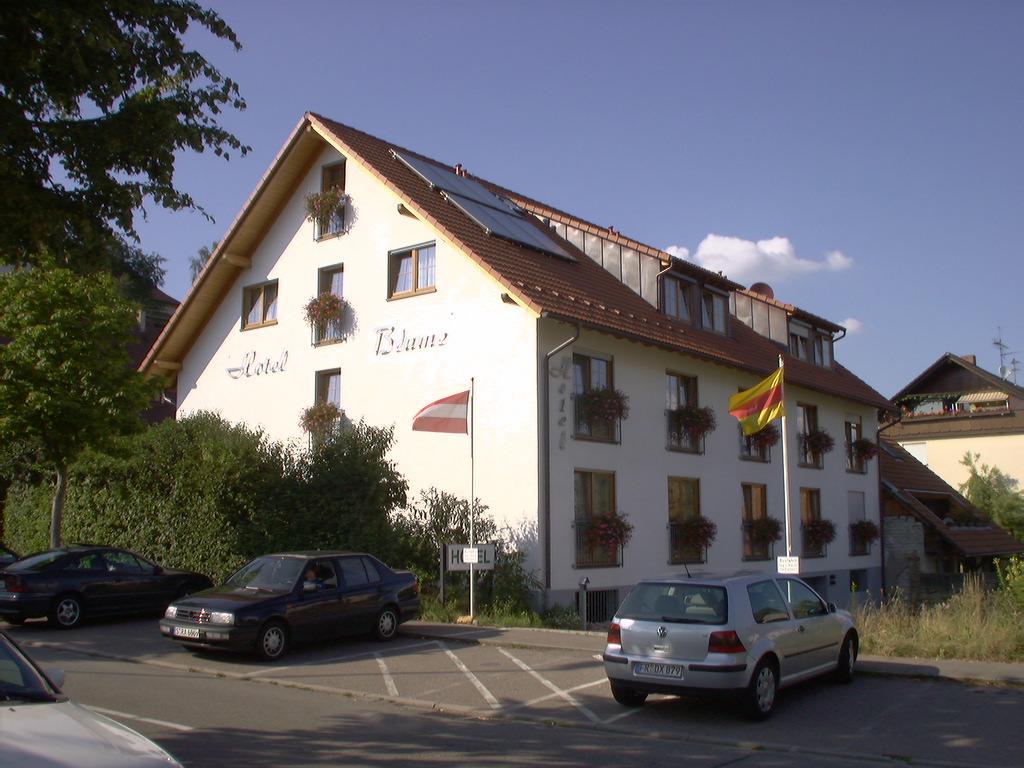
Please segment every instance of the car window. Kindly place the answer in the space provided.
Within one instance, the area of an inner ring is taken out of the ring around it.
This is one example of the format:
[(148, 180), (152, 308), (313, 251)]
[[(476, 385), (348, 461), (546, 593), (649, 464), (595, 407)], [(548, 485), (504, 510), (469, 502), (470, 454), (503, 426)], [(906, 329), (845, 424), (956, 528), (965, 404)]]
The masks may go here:
[(305, 561), (293, 557), (273, 556), (264, 556), (252, 560), (229, 577), (225, 584), (235, 587), (276, 592), (290, 592), (295, 588)]
[(641, 583), (636, 586), (624, 600), (617, 613), (620, 618), (631, 618), (641, 620), (704, 624), (725, 624), (728, 616), (727, 594), (724, 587), (710, 585), (663, 583)]
[(65, 565), (63, 570), (68, 571), (100, 571), (105, 570), (106, 566), (101, 556), (97, 553), (90, 553), (77, 558), (73, 558)]
[(789, 605), (794, 617), (798, 619), (826, 615), (828, 610), (825, 605), (817, 595), (811, 589), (801, 582), (793, 579), (780, 579), (779, 581), (782, 593)]
[(141, 573), (142, 569), (135, 557), (126, 552), (114, 551), (104, 553), (103, 557), (107, 561), (108, 570), (112, 572), (125, 573)]
[(765, 623), (777, 621), (783, 621), (789, 619), (789, 613), (786, 604), (773, 581), (768, 580), (748, 585), (747, 590), (753, 617), (757, 623)]
[(309, 562), (306, 566), (304, 573), (304, 581), (313, 583), (317, 589), (336, 589), (338, 586), (338, 580), (333, 563), (329, 560), (315, 560)]
[(38, 572), (44, 570), (67, 554), (63, 551), (49, 551), (30, 556), (18, 562), (16, 567), (18, 571), (33, 571)]
[(345, 586), (351, 588), (367, 584), (369, 581), (361, 558), (351, 557), (340, 559), (340, 565)]
[(13, 701), (21, 697), (37, 699), (41, 696), (51, 696), (56, 692), (21, 652), (10, 642), (0, 638), (0, 698)]
[(380, 581), (381, 577), (378, 569), (372, 559), (363, 557), (365, 558), (360, 558), (363, 564), (370, 582), (373, 583)]

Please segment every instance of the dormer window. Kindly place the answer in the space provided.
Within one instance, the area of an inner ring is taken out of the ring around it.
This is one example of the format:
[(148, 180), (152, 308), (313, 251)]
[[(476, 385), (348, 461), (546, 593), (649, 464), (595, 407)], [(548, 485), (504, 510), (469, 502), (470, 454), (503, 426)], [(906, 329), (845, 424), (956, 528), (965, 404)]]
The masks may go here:
[(675, 277), (667, 276), (663, 278), (662, 291), (662, 309), (665, 314), (685, 322), (692, 322), (693, 285), (689, 282)]
[(728, 312), (727, 296), (705, 287), (701, 292), (701, 324), (704, 329), (722, 334), (726, 334), (726, 319)]
[(814, 339), (813, 353), (814, 357), (813, 364), (823, 367), (830, 368), (832, 364), (832, 345), (833, 341), (831, 335), (820, 332), (816, 332)]
[(811, 329), (807, 326), (791, 320), (789, 328), (789, 346), (790, 354), (797, 359), (804, 361), (810, 361)]

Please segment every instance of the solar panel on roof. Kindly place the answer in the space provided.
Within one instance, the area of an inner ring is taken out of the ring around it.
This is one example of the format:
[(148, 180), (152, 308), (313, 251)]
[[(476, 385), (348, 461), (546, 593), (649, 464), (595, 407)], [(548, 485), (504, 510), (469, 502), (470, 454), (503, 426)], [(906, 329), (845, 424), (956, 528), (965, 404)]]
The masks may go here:
[(462, 177), (424, 160), (394, 151), (393, 155), (435, 189), (442, 191), (447, 199), (472, 219), (488, 233), (566, 260), (574, 261), (574, 257), (546, 233), (525, 219), (515, 206), (491, 192), (475, 180)]

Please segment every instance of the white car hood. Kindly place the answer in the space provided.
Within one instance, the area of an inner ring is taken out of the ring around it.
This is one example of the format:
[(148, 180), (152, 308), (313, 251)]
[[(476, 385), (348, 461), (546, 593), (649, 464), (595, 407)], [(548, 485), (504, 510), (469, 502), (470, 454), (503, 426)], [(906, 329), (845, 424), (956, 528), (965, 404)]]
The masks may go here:
[(31, 766), (37, 768), (170, 768), (181, 765), (154, 743), (132, 730), (110, 719), (94, 713), (70, 701), (51, 703), (34, 703), (12, 704), (0, 702), (0, 766)]

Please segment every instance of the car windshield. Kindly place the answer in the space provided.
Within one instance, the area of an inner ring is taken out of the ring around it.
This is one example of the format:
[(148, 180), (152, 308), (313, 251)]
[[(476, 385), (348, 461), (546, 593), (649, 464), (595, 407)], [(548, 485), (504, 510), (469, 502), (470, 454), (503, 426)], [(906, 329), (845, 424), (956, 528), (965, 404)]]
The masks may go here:
[(65, 551), (56, 550), (39, 553), (26, 557), (17, 563), (17, 569), (20, 571), (39, 571), (43, 570), (67, 554)]
[(256, 559), (245, 565), (231, 576), (227, 581), (226, 585), (242, 588), (260, 589), (277, 592), (290, 592), (295, 585), (304, 561), (293, 557), (271, 556), (264, 556)]
[(641, 583), (630, 592), (616, 614), (620, 618), (666, 622), (721, 625), (726, 623), (728, 612), (727, 594), (724, 587), (711, 585), (667, 583)]
[(18, 701), (53, 701), (57, 699), (58, 692), (48, 684), (46, 680), (12, 642), (5, 637), (0, 636), (0, 701), (7, 703)]

